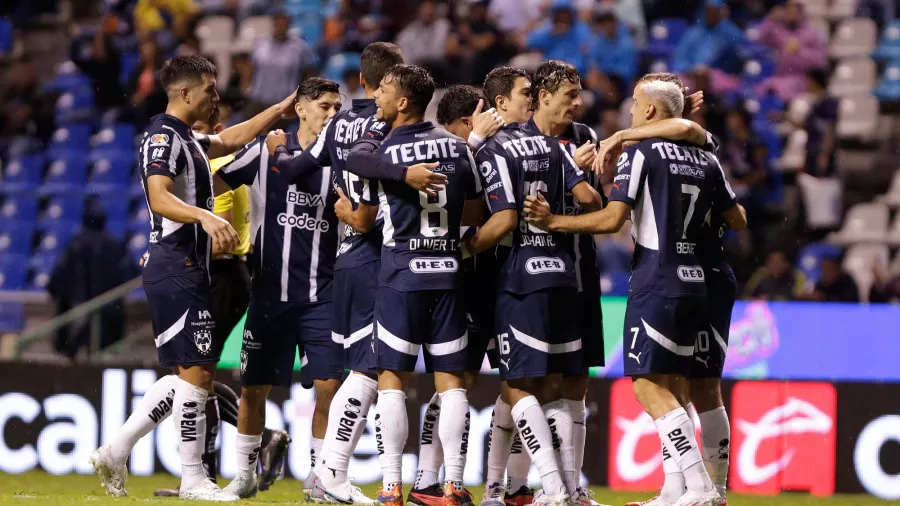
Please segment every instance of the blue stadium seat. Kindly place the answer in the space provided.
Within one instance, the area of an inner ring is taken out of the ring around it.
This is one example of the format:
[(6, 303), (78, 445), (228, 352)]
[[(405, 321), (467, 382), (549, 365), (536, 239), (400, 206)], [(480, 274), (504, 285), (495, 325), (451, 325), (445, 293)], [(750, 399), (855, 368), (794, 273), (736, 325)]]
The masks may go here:
[(107, 217), (107, 221), (118, 221), (127, 222), (129, 218), (130, 197), (123, 194), (101, 194), (98, 200), (106, 213)]
[(121, 220), (108, 221), (106, 224), (106, 232), (108, 233), (117, 239), (123, 241), (125, 240), (128, 232), (128, 222), (123, 219)]
[(123, 123), (117, 123), (103, 128), (91, 138), (91, 147), (94, 149), (108, 149), (132, 152), (134, 145), (135, 130), (131, 124)]
[(129, 235), (127, 246), (130, 256), (136, 260), (134, 261), (139, 261), (141, 257), (147, 250), (149, 244), (148, 240), (149, 236), (149, 231), (145, 231), (141, 233), (136, 232)]
[(70, 223), (58, 222), (47, 226), (41, 230), (40, 237), (37, 248), (36, 254), (50, 254), (59, 255), (77, 231), (77, 227)]
[(0, 224), (0, 256), (13, 255), (30, 255), (32, 247), (32, 242), (34, 231), (32, 222), (11, 223)]
[(78, 123), (72, 123), (57, 129), (51, 137), (50, 147), (57, 149), (65, 149), (84, 150), (89, 143), (91, 134), (91, 129), (90, 125)]
[(102, 149), (92, 151), (88, 157), (91, 164), (91, 169), (88, 181), (89, 190), (93, 192), (123, 191), (128, 186), (134, 163), (134, 152), (116, 150)]
[(0, 152), (5, 153), (5, 159), (18, 158), (29, 155), (41, 155), (45, 148), (43, 141), (40, 138), (23, 135), (12, 137), (0, 137)]
[(90, 117), (95, 103), (93, 89), (89, 87), (82, 86), (68, 91), (64, 93), (57, 99), (55, 111), (55, 117), (58, 124), (63, 123), (67, 123)]
[(830, 244), (818, 242), (809, 244), (803, 248), (798, 256), (798, 268), (804, 275), (809, 283), (814, 284), (821, 278), (821, 265), (823, 260), (827, 258), (840, 258), (841, 253), (841, 249), (837, 246)]
[(361, 64), (361, 53), (346, 52), (337, 54), (328, 59), (323, 70), (323, 76), (331, 80), (338, 82), (342, 82), (344, 73), (349, 69), (359, 69)]
[(775, 64), (770, 58), (757, 58), (748, 60), (745, 62), (742, 76), (744, 85), (751, 88), (761, 83), (768, 78), (774, 75), (775, 71)]
[(882, 74), (881, 82), (873, 93), (881, 100), (888, 101), (893, 101), (900, 100), (900, 60), (894, 60), (887, 65)]
[(39, 229), (45, 229), (53, 226), (59, 223), (65, 223), (73, 227), (77, 227), (81, 225), (84, 207), (84, 197), (80, 194), (61, 195), (52, 197), (39, 215), (38, 222)]
[(601, 286), (601, 294), (607, 296), (627, 296), (628, 294), (630, 279), (630, 274), (626, 272), (610, 272), (602, 275), (600, 284)]
[(647, 53), (655, 57), (668, 57), (675, 49), (678, 43), (688, 27), (687, 20), (680, 18), (667, 18), (660, 19), (653, 23), (649, 30), (649, 37)]
[(21, 255), (0, 255), (0, 290), (21, 290), (25, 288), (25, 284), (28, 271), (28, 257)]
[(81, 192), (85, 182), (88, 164), (86, 151), (63, 149), (50, 149), (48, 153), (48, 168), (44, 183), (40, 190), (42, 195), (67, 193), (75, 191)]
[(12, 30), (12, 22), (7, 18), (0, 18), (0, 55), (7, 55), (11, 52), (13, 43)]
[(884, 28), (879, 45), (874, 52), (872, 56), (878, 60), (891, 60), (900, 58), (900, 20), (894, 20)]
[(2, 203), (0, 206), (0, 223), (4, 226), (31, 223), (35, 221), (37, 214), (38, 205), (36, 197), (29, 195), (8, 195), (2, 198)]
[(127, 85), (132, 73), (139, 62), (140, 58), (139, 54), (135, 52), (127, 52), (121, 55), (121, 69), (119, 77), (120, 85), (124, 87)]
[(128, 228), (130, 232), (148, 233), (150, 226), (150, 213), (142, 197), (135, 207), (129, 218), (128, 224)]
[(4, 302), (0, 304), (0, 332), (20, 332), (24, 327), (24, 303), (20, 302)]
[(35, 291), (45, 291), (50, 280), (54, 268), (59, 258), (59, 253), (48, 252), (48, 253), (36, 255), (32, 257), (29, 263), (30, 268), (30, 272), (27, 283), (27, 289)]
[(0, 181), (0, 191), (6, 193), (27, 192), (36, 190), (40, 184), (44, 169), (44, 160), (43, 156), (35, 155), (24, 156), (10, 160), (2, 170), (2, 181)]

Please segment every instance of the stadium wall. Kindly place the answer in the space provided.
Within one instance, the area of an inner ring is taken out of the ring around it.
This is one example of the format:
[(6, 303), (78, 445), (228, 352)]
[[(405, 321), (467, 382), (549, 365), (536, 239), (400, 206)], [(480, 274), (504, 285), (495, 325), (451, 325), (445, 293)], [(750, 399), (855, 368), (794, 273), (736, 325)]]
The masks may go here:
[[(725, 401), (730, 410), (733, 434), (730, 485), (737, 493), (776, 494), (784, 490), (808, 491), (824, 497), (833, 493), (867, 493), (887, 499), (900, 498), (900, 384), (883, 384), (740, 380), (725, 382)], [(129, 410), (164, 370), (87, 366), (64, 366), (5, 363), (0, 371), (0, 473), (19, 473), (39, 468), (55, 474), (92, 473), (88, 458), (93, 448), (110, 440), (126, 418)], [(594, 378), (586, 401), (590, 412), (583, 482), (625, 490), (654, 490), (662, 483), (659, 443), (653, 423), (634, 400), (628, 379)], [(309, 435), (314, 402), (312, 393), (295, 383), (290, 389), (275, 389), (267, 406), (267, 426), (289, 430), (294, 440), (286, 464), (286, 475), (302, 479), (309, 471)], [(466, 484), (481, 484), (485, 467), (487, 435), (498, 384), (497, 376), (486, 376), (473, 395)], [(134, 450), (129, 469), (132, 475), (180, 472), (174, 424), (164, 422), (157, 431), (140, 442)], [(404, 455), (404, 480), (413, 480), (421, 415), (433, 391), (430, 376), (414, 376), (408, 401), (410, 436)], [(350, 475), (359, 483), (374, 482), (381, 477), (371, 422), (351, 463)], [(234, 429), (226, 424), (220, 434), (220, 473), (227, 478), (235, 474)], [(232, 374), (222, 374), (226, 382), (235, 384)]]

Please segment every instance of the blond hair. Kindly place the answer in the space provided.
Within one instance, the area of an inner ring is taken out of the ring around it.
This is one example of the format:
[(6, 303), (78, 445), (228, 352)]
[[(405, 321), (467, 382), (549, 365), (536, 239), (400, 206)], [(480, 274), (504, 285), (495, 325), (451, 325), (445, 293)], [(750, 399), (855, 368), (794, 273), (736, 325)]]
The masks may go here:
[(684, 86), (681, 80), (675, 74), (667, 73), (651, 73), (642, 77), (637, 84), (649, 98), (661, 106), (667, 114), (678, 119), (682, 116), (685, 102), (684, 91)]

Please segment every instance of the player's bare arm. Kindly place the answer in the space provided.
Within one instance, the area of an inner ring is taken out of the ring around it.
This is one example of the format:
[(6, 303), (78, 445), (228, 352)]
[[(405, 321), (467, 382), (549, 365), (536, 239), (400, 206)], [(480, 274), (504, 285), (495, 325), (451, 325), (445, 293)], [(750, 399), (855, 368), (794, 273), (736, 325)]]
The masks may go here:
[(471, 199), (466, 201), (463, 208), (463, 214), (461, 222), (461, 226), (478, 226), (483, 223), (484, 207), (484, 201), (479, 198), (477, 199)]
[(727, 227), (732, 230), (739, 231), (745, 229), (748, 223), (746, 212), (745, 208), (740, 204), (738, 204), (733, 207), (723, 212), (722, 217)]
[(378, 210), (377, 206), (370, 206), (360, 202), (354, 211), (352, 203), (340, 187), (336, 189), (339, 197), (334, 207), (337, 218), (359, 232), (364, 233), (370, 232), (374, 228)]
[(683, 140), (699, 146), (705, 145), (707, 141), (707, 131), (698, 124), (690, 120), (679, 118), (669, 118), (638, 127), (618, 131), (608, 138), (600, 142), (598, 152), (593, 164), (593, 170), (597, 173), (604, 173), (607, 169), (611, 169), (626, 143), (635, 142), (657, 137), (676, 141)]
[(517, 215), (515, 209), (508, 209), (493, 214), (484, 225), (479, 228), (471, 239), (467, 243), (467, 248), (470, 253), (474, 255), (487, 250), (497, 245), (501, 240), (512, 232), (517, 224)]
[(481, 99), (472, 115), (472, 130), (467, 141), (468, 145), (474, 150), (478, 150), (486, 140), (495, 134), (505, 125), (504, 121), (496, 111), (495, 108), (491, 108), (486, 111), (482, 111), (485, 102)]
[(602, 200), (600, 194), (590, 184), (584, 181), (575, 186), (572, 190), (573, 195), (576, 199), (580, 207), (587, 212), (597, 211), (602, 209)]
[(152, 175), (147, 178), (148, 194), (151, 211), (175, 222), (189, 224), (200, 223), (203, 228), (209, 235), (213, 242), (213, 253), (232, 250), (239, 244), (239, 238), (230, 223), (210, 212), (200, 208), (187, 204), (172, 194), (174, 182), (171, 178), (161, 175)]
[(602, 210), (580, 215), (568, 216), (552, 214), (550, 207), (542, 195), (538, 194), (537, 198), (530, 196), (526, 197), (523, 212), (525, 221), (551, 232), (585, 234), (606, 234), (618, 232), (626, 220), (632, 208), (623, 202), (612, 201)]
[(210, 159), (228, 155), (235, 152), (272, 126), (277, 121), (284, 116), (292, 113), (296, 99), (296, 93), (292, 93), (280, 103), (272, 106), (250, 119), (227, 129), (216, 135), (209, 136), (210, 146), (207, 152)]

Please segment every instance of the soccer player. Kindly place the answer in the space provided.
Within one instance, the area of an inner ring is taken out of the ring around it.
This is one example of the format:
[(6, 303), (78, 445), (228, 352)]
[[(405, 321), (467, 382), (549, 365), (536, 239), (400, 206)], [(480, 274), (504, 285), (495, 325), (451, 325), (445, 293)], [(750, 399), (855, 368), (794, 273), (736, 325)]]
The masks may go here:
[(439, 162), (435, 170), (447, 175), (448, 184), (432, 197), (397, 182), (381, 181), (379, 185), (379, 202), (384, 217), (382, 262), (375, 307), (377, 360), (379, 395), (376, 417), (376, 433), (384, 476), (383, 484), (376, 501), (391, 506), (404, 505), (401, 478), (401, 460), (408, 433), (406, 390), (420, 350), (424, 344), (426, 365), (434, 374), (435, 386), (441, 397), (441, 422), (438, 433), (442, 442), (445, 464), (445, 483), (443, 505), (471, 505), (471, 496), (462, 486), (468, 435), (469, 407), (463, 380), (468, 339), (463, 305), (457, 298), (458, 275), (460, 260), (460, 226), (478, 219), (469, 217), (473, 211), (480, 212), (480, 186), (473, 159), (466, 142), (422, 119), (434, 92), (434, 81), (424, 68), (398, 64), (387, 72), (375, 94), (379, 120), (391, 125), (391, 135), (382, 141), (377, 153), (393, 163)]
[[(559, 379), (546, 377), (563, 373), (578, 374), (582, 369), (581, 340), (575, 317), (576, 280), (574, 273), (574, 242), (572, 236), (549, 233), (518, 220), (525, 195), (544, 194), (560, 212), (564, 206), (564, 193), (569, 190), (588, 208), (600, 206), (600, 198), (585, 180), (585, 176), (557, 140), (545, 135), (530, 122), (523, 125), (509, 124), (486, 143), (477, 156), (491, 216), (468, 243), (469, 250), (478, 253), (495, 246), (512, 231), (513, 237), (512, 247), (500, 271), (495, 327), (501, 361), (502, 401), (509, 406), (520, 437), (540, 473), (544, 489), (534, 496), (533, 503), (545, 505), (567, 504), (570, 500), (569, 488), (560, 471), (548, 419), (562, 427), (569, 412), (559, 399), (544, 399), (544, 409), (535, 395)], [(570, 473), (571, 462), (564, 462), (564, 470)], [(571, 417), (567, 421), (571, 433)]]
[(290, 386), (295, 354), (298, 348), (302, 355), (301, 384), (316, 391), (316, 405), (313, 416), (313, 437), (323, 439), (327, 422), (328, 407), (343, 375), (343, 363), (340, 345), (331, 339), (332, 285), (333, 266), (337, 250), (337, 220), (334, 214), (331, 169), (326, 167), (308, 173), (292, 183), (272, 168), (267, 144), (287, 143), (287, 149), (297, 151), (311, 147), (325, 124), (340, 108), (339, 84), (321, 78), (310, 78), (303, 82), (297, 92), (296, 114), (300, 121), (299, 131), (286, 137), (280, 130), (258, 138), (243, 148), (232, 162), (215, 173), (232, 188), (251, 185), (254, 220), (254, 274), (250, 304), (241, 353), (242, 390), (238, 421), (237, 449), (238, 474), (225, 490), (242, 498), (253, 497), (257, 491), (256, 469), (265, 419), (265, 402), (272, 385)]
[[(631, 337), (624, 372), (633, 378), (636, 398), (655, 421), (665, 451), (684, 474), (686, 490), (673, 504), (677, 506), (717, 506), (723, 503), (703, 464), (696, 440), (693, 423), (682, 405), (686, 403), (686, 378), (692, 366), (695, 345), (706, 330), (707, 320), (705, 273), (696, 251), (708, 213), (723, 213), (727, 222), (741, 210), (735, 206), (720, 166), (714, 154), (686, 143), (653, 138), (626, 149), (617, 161), (617, 174), (609, 205), (605, 210), (578, 216), (558, 216), (541, 198), (529, 198), (526, 207), (527, 222), (551, 231), (575, 233), (611, 233), (619, 230), (631, 211), (635, 246), (630, 292), (625, 323), (626, 337)], [(684, 105), (683, 87), (676, 77), (665, 74), (647, 74), (635, 86), (632, 119), (633, 127), (681, 116)]]
[[(214, 210), (215, 214), (231, 223), (240, 239), (237, 249), (230, 252), (213, 256), (211, 263), (211, 289), (214, 319), (221, 338), (226, 340), (246, 310), (250, 293), (250, 273), (245, 261), (250, 248), (249, 231), (250, 198), (248, 188), (242, 187), (236, 190), (225, 192), (215, 197)], [(217, 482), (218, 454), (215, 446), (218, 433), (218, 419), (237, 427), (238, 397), (231, 388), (214, 380), (213, 392), (209, 395), (206, 408), (207, 422), (205, 436), (205, 452), (202, 457), (205, 470), (210, 479)], [(264, 463), (260, 481), (273, 482), (285, 458), (290, 441), (288, 432), (266, 429), (260, 459)], [(219, 112), (216, 106), (208, 121), (196, 121), (192, 127), (192, 131), (205, 135), (215, 135), (225, 129), (219, 121)], [(212, 174), (234, 159), (234, 154), (209, 160)], [(176, 489), (157, 489), (153, 495), (161, 497), (177, 497), (180, 491)], [(162, 418), (167, 418), (171, 411), (167, 411)]]
[[(493, 311), (496, 268), (490, 266), (497, 263), (494, 254), (491, 250), (474, 257), (464, 258), (461, 267), (461, 292), (466, 311), (469, 341), (467, 347), (467, 366), (464, 375), (464, 382), (467, 393), (471, 393), (476, 383), (488, 346), (493, 337)], [(483, 95), (477, 88), (466, 85), (454, 85), (449, 87), (438, 103), (437, 120), (446, 130), (462, 139), (467, 139), (470, 149), (475, 151), (503, 125), (503, 121), (493, 108), (483, 112), (484, 102)], [(414, 486), (406, 502), (423, 506), (439, 506), (444, 494), (443, 488), (439, 481), (439, 472), (444, 459), (439, 437), (434, 437), (439, 430), (440, 418), (440, 395), (436, 392), (429, 402), (423, 417), (418, 464)], [(499, 367), (495, 354), (491, 354), (492, 367)]]
[(161, 366), (178, 368), (178, 377), (173, 387), (171, 379), (164, 377), (151, 387), (113, 442), (96, 450), (90, 460), (108, 494), (125, 497), (126, 460), (135, 443), (157, 426), (159, 417), (152, 416), (153, 408), (171, 405), (180, 436), (179, 449), (182, 465), (181, 498), (218, 501), (236, 499), (207, 478), (201, 458), (205, 448), (206, 404), (224, 339), (219, 339), (211, 313), (209, 267), (210, 253), (229, 251), (237, 246), (239, 239), (231, 225), (213, 213), (213, 184), (208, 160), (232, 153), (279, 119), (293, 104), (292, 96), (245, 122), (210, 136), (194, 134), (189, 126), (209, 118), (218, 101), (215, 66), (203, 57), (185, 56), (169, 59), (160, 69), (160, 81), (169, 98), (165, 114), (155, 116), (145, 131), (140, 150), (141, 177), (152, 220), (149, 251), (143, 275)]

